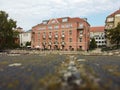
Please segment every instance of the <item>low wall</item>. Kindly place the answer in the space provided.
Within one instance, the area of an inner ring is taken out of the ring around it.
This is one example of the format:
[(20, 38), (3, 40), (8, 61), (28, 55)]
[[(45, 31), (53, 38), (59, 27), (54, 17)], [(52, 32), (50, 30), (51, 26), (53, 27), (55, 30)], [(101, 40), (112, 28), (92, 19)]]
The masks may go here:
[(110, 56), (115, 55), (120, 56), (120, 50), (110, 51), (103, 51), (105, 52), (99, 51), (47, 51), (33, 50), (10, 50), (6, 52), (1, 53), (3, 52), (0, 52), (0, 56), (1, 55), (5, 54), (3, 55), (10, 54), (24, 54), (22, 55), (29, 54), (66, 54), (64, 55), (73, 54), (86, 55), (109, 55)]

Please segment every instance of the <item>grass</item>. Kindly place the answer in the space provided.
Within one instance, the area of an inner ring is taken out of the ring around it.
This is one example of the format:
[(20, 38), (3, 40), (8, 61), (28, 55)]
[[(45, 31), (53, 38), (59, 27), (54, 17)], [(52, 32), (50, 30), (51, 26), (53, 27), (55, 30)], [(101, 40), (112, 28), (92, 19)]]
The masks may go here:
[[(76, 59), (75, 64), (76, 66), (80, 72), (82, 83), (81, 82), (80, 86), (76, 86), (75, 88), (74, 85), (72, 90), (76, 89), (77, 90), (101, 90), (101, 88), (97, 82), (95, 82), (96, 76), (95, 72), (93, 71), (94, 70), (84, 65), (77, 62), (77, 61)], [(62, 82), (60, 77), (63, 75), (60, 73), (60, 71), (68, 69), (67, 68), (67, 66), (70, 60), (68, 59), (67, 59), (57, 67), (56, 68), (56, 72), (53, 74), (45, 76), (43, 79), (39, 81), (39, 84), (45, 87), (47, 87), (47, 89), (45, 90), (58, 90), (63, 87), (65, 86), (62, 86), (62, 83), (64, 82)], [(92, 76), (93, 78), (90, 77)], [(71, 87), (70, 85), (69, 87)]]
[(104, 69), (114, 76), (120, 77), (120, 71), (118, 70), (119, 66), (117, 65), (105, 65), (107, 66), (103, 66), (103, 70)]

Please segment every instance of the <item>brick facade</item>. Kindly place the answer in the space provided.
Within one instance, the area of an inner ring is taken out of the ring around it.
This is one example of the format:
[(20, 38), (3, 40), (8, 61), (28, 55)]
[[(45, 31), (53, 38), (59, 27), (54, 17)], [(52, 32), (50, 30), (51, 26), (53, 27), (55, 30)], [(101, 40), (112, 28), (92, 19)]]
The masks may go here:
[(57, 49), (64, 50), (78, 50), (76, 49), (87, 50), (89, 47), (89, 38), (90, 40), (89, 36), (90, 32), (89, 34), (89, 29), (90, 25), (89, 24), (85, 19), (77, 18), (63, 17), (65, 18), (59, 18), (55, 19), (45, 20), (40, 24), (37, 25), (32, 28), (32, 40), (31, 44), (32, 48), (48, 49), (57, 50)]

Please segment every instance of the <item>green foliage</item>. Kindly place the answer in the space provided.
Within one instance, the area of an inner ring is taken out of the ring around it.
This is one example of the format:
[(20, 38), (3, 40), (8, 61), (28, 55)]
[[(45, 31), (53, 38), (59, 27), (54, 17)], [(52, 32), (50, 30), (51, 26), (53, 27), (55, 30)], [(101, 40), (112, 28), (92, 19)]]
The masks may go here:
[(97, 48), (97, 46), (96, 42), (94, 38), (92, 38), (90, 44), (90, 50), (92, 50), (96, 48)]
[(16, 21), (12, 20), (14, 19), (10, 19), (9, 20), (8, 15), (5, 11), (0, 11), (0, 48), (3, 48), (1, 49), (6, 48), (12, 48), (12, 47), (14, 44), (14, 30), (12, 30), (16, 28)]
[(107, 30), (107, 38), (111, 40), (109, 41), (113, 44), (117, 45), (117, 48), (119, 48), (120, 40), (120, 23), (118, 23), (117, 27), (112, 29)]
[(26, 47), (29, 46), (31, 46), (31, 42), (26, 42)]

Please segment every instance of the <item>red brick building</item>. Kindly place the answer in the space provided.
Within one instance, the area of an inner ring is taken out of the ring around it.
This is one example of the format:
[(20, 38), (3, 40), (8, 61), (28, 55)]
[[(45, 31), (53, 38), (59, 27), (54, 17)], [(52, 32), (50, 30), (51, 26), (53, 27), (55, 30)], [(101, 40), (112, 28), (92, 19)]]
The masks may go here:
[(57, 49), (64, 50), (78, 50), (76, 49), (87, 50), (89, 47), (90, 35), (88, 34), (90, 34), (89, 30), (90, 26), (88, 22), (87, 23), (86, 19), (82, 19), (77, 17), (75, 18), (65, 17), (63, 18), (59, 18), (55, 19), (45, 20), (40, 24), (37, 25), (32, 28), (32, 39), (31, 44), (32, 48), (48, 49), (57, 50)]

